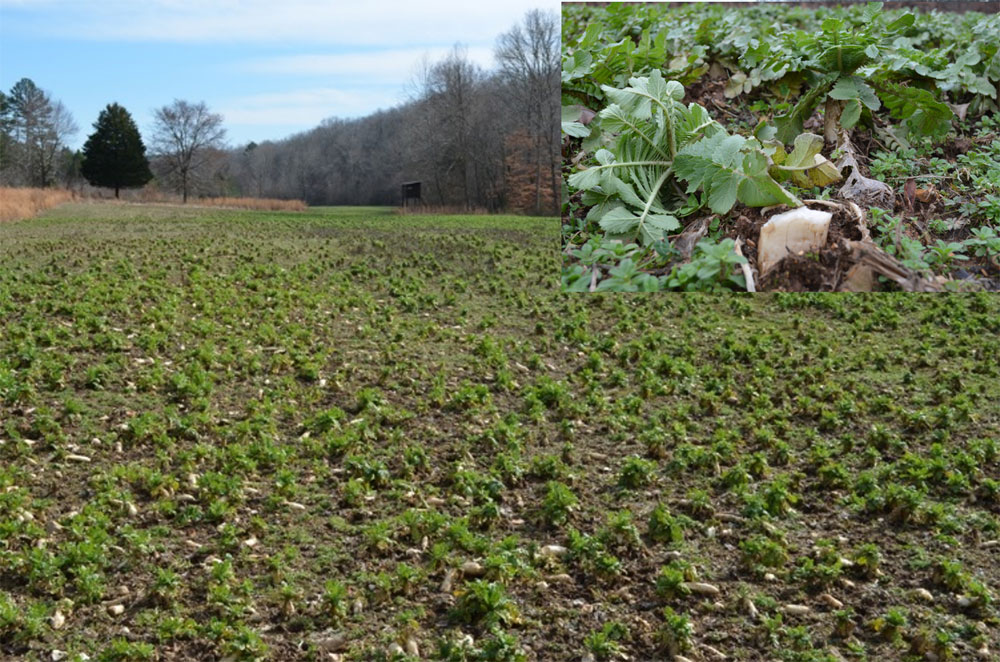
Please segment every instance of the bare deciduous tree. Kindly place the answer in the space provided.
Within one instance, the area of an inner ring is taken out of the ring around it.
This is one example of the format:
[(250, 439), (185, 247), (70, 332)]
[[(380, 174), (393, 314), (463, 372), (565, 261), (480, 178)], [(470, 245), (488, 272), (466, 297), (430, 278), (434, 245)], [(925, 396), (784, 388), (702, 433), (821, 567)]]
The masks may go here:
[(181, 100), (175, 100), (173, 104), (156, 110), (154, 133), (151, 143), (157, 169), (181, 191), (185, 204), (191, 190), (197, 187), (208, 174), (209, 166), (218, 159), (225, 135), (225, 130), (222, 125), (223, 119), (221, 115), (210, 112), (204, 102), (194, 104)]
[(60, 158), (66, 139), (78, 131), (78, 127), (69, 111), (60, 100), (51, 103), (50, 110), (45, 120), (44, 129), (38, 137), (37, 147), (39, 160), (38, 167), (38, 178), (40, 185), (44, 187), (55, 183), (56, 174), (60, 165)]
[(526, 13), (522, 25), (517, 25), (499, 37), (495, 50), (495, 57), (507, 87), (508, 109), (522, 118), (521, 125), (527, 128), (531, 139), (535, 173), (535, 211), (540, 214), (543, 209), (542, 193), (544, 188), (551, 187), (553, 212), (559, 209), (559, 130), (557, 120), (560, 107), (559, 93), (561, 64), (559, 22), (554, 14), (535, 9)]
[(422, 181), (422, 200), (429, 205), (552, 214), (558, 212), (560, 188), (559, 165), (559, 84), (560, 62), (557, 19), (543, 13), (532, 13), (498, 42), (500, 71), (483, 72), (458, 45), (443, 60), (423, 62), (413, 80), (409, 102), (356, 119), (329, 119), (313, 129), (285, 139), (230, 151), (230, 186), (247, 194), (302, 198), (312, 204), (397, 204), (401, 185), (405, 181)]
[(482, 74), (478, 67), (468, 59), (464, 48), (457, 44), (444, 59), (431, 65), (422, 72), (423, 95), (433, 122), (430, 135), (425, 137), (435, 145), (441, 179), (458, 188), (466, 207), (472, 207), (477, 177), (476, 169), (477, 165), (473, 147), (473, 133), (472, 118), (476, 90), (482, 78)]

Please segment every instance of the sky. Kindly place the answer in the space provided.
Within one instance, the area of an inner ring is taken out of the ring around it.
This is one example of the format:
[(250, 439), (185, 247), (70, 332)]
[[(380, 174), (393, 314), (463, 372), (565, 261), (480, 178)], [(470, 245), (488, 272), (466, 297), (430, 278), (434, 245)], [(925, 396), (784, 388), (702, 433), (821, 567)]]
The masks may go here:
[(151, 135), (154, 110), (178, 99), (206, 103), (211, 111), (222, 114), (230, 146), (283, 138), (317, 126), (325, 117), (356, 118), (406, 102), (412, 96), (421, 61), (437, 62), (457, 44), (465, 48), (469, 59), (490, 70), (496, 38), (521, 20), (529, 9), (542, 9), (558, 15), (559, 2), (555, 0), (0, 0), (0, 89), (6, 92), (24, 76), (69, 108), (80, 130), (67, 141), (72, 149), (81, 147), (103, 107), (116, 101), (134, 116), (143, 137)]

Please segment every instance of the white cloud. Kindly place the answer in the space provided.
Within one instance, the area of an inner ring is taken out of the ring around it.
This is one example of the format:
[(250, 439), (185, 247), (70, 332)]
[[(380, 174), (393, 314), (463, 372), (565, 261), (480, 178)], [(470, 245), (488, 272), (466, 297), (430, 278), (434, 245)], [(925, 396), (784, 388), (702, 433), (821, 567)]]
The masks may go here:
[(295, 90), (285, 92), (250, 95), (231, 99), (221, 105), (217, 111), (223, 115), (226, 125), (264, 126), (273, 125), (299, 125), (306, 127), (318, 125), (323, 119), (334, 117), (348, 118), (366, 115), (380, 108), (388, 108), (402, 101), (391, 90), (342, 88), (315, 88)]
[[(399, 43), (450, 43), (458, 39), (466, 43), (487, 42), (522, 18), (526, 11), (537, 8), (558, 12), (559, 4), (553, 0), (505, 0), (484, 2), (479, 0), (375, 0), (368, 2), (347, 2), (343, 0), (213, 0), (37, 0), (33, 2), (2, 0), (2, 7), (12, 7), (18, 14), (16, 23), (18, 30), (56, 31), (79, 38), (195, 42), (228, 42), (241, 41), (352, 45)], [(31, 15), (35, 8), (44, 11), (46, 21), (31, 22)]]
[[(342, 80), (358, 78), (369, 82), (390, 83), (402, 83), (416, 73), (417, 65), (424, 58), (431, 63), (439, 61), (447, 55), (450, 49), (445, 47), (382, 50), (357, 53), (292, 55), (258, 59), (246, 62), (241, 68), (254, 73), (279, 74), (291, 76), (335, 76)], [(492, 47), (473, 47), (464, 50), (468, 59), (486, 69), (491, 69), (493, 62)]]

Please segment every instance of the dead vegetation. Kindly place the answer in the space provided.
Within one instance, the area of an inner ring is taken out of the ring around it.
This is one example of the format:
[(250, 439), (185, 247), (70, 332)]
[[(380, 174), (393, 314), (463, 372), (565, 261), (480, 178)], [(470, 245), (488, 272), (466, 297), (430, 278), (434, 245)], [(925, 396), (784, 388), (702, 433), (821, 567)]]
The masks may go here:
[(40, 212), (58, 205), (75, 199), (75, 195), (70, 191), (59, 189), (25, 188), (0, 187), (0, 222), (20, 220), (33, 217)]

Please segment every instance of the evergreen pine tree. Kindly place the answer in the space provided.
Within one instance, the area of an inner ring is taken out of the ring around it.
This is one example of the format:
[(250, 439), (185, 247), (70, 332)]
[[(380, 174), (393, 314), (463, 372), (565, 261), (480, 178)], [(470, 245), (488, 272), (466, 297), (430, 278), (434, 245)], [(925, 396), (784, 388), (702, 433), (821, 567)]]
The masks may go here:
[(116, 103), (112, 103), (102, 110), (94, 126), (95, 132), (89, 136), (83, 148), (83, 160), (80, 173), (94, 186), (113, 187), (118, 199), (120, 188), (133, 188), (142, 186), (153, 178), (140, 134), (131, 116), (125, 108)]

